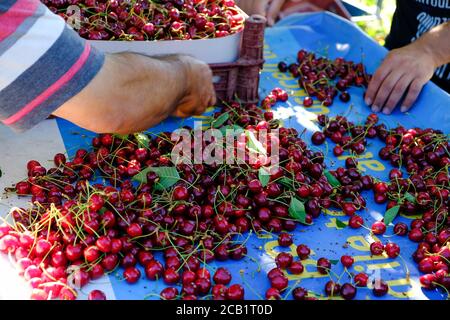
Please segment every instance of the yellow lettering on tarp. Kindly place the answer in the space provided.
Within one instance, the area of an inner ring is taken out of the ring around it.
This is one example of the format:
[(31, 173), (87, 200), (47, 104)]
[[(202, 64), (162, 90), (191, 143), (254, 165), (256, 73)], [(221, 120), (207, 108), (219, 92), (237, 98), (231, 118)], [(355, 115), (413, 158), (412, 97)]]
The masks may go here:
[(323, 212), (328, 215), (333, 216), (345, 216), (345, 214), (341, 211), (332, 210), (328, 209), (324, 209)]
[[(370, 245), (366, 239), (362, 236), (352, 236), (346, 239), (349, 246), (359, 251), (366, 252), (370, 252)], [(378, 256), (366, 255), (354, 255), (353, 257), (355, 261), (355, 262), (372, 261), (383, 260), (388, 258), (388, 256), (384, 252), (383, 254)], [(372, 236), (375, 242), (379, 240), (374, 236)]]
[(373, 158), (373, 154), (370, 152), (365, 153), (360, 155), (354, 155), (356, 156), (350, 155), (343, 155), (338, 157), (339, 160), (346, 160), (348, 158), (355, 158), (355, 156), (358, 160), (365, 159), (371, 159)]
[[(312, 259), (301, 260), (304, 267), (303, 273), (299, 275), (295, 275), (286, 273), (287, 278), (290, 280), (296, 280), (308, 278), (319, 278), (328, 277), (328, 275), (324, 275), (317, 272), (317, 265), (316, 267), (317, 262)], [(275, 259), (279, 252), (275, 248), (279, 246), (277, 239), (266, 243), (264, 247), (266, 253), (271, 257)], [(290, 251), (287, 251), (294, 256), (296, 256), (296, 245), (293, 244), (289, 247)], [(315, 255), (315, 251), (311, 250), (311, 255)], [(313, 270), (315, 271), (308, 271)]]
[[(414, 296), (413, 291), (409, 289), (405, 291), (397, 291), (392, 288), (394, 288), (400, 286), (410, 286), (411, 284), (410, 280), (409, 280), (405, 278), (400, 278), (402, 279), (388, 280), (386, 282), (389, 287), (388, 293), (387, 294), (397, 298), (403, 299), (410, 298)], [(374, 288), (372, 283), (368, 283), (368, 288), (370, 289)]]
[[(358, 166), (358, 168), (359, 170), (364, 172), (368, 169), (374, 171), (384, 171), (386, 168), (382, 163), (376, 160), (366, 160), (362, 161), (359, 161)], [(366, 168), (364, 167), (367, 167), (367, 169)]]
[[(326, 114), (330, 113), (330, 109), (327, 107), (320, 105), (313, 105), (313, 106), (306, 108), (305, 109), (312, 113), (317, 114)], [(294, 98), (295, 103), (299, 104), (301, 107), (303, 104), (303, 100), (298, 97)]]
[(294, 83), (290, 83), (286, 82), (290, 80), (288, 80), (279, 80), (279, 82), (280, 86), (281, 86), (285, 89), (296, 89), (298, 88), (298, 84)]
[(318, 299), (319, 300), (344, 300), (340, 295), (331, 297), (326, 296), (322, 294), (318, 294), (310, 291), (308, 291), (308, 296), (310, 297), (314, 297)]
[(277, 69), (268, 67), (264, 67), (264, 69), (262, 71), (262, 76), (268, 77), (272, 77), (272, 75), (277, 72), (278, 72)]
[(327, 114), (331, 111), (330, 110), (328, 107), (317, 105), (319, 106), (314, 106), (307, 108), (308, 111), (315, 114)]
[(290, 97), (306, 97), (307, 95), (305, 90), (301, 89), (297, 90), (290, 92)]
[(278, 80), (284, 80), (286, 81), (295, 79), (289, 74), (279, 73), (275, 74), (273, 74), (273, 77)]
[[(394, 261), (379, 263), (371, 263), (377, 260), (389, 259), (385, 252), (382, 256), (361, 255), (357, 256), (353, 256), (355, 262), (367, 262), (364, 267), (360, 265), (355, 265), (353, 269), (357, 272), (362, 272), (368, 270), (393, 269), (402, 265), (398, 262)], [(400, 292), (393, 289), (393, 287), (411, 284), (409, 280), (405, 278), (393, 280), (387, 281), (389, 288), (389, 294), (397, 298), (405, 298), (412, 297), (413, 293), (409, 290)], [(352, 236), (347, 239), (348, 244), (353, 248), (359, 251), (370, 252), (370, 245), (366, 239), (362, 236)], [(379, 239), (373, 235), (372, 237), (374, 241), (378, 241)], [(369, 285), (370, 289), (371, 287), (370, 283)]]
[(325, 224), (328, 228), (330, 228), (339, 229), (336, 223), (336, 218), (332, 218), (328, 220), (330, 221)]
[(277, 64), (272, 64), (267, 63), (266, 65), (265, 63), (262, 72), (265, 73), (270, 73), (271, 76), (272, 74), (273, 73), (279, 73), (279, 70)]
[(353, 248), (360, 251), (370, 251), (370, 245), (363, 236), (352, 236), (347, 238), (347, 243)]
[(269, 52), (264, 52), (264, 58), (267, 59), (273, 59), (277, 58), (277, 55), (275, 53), (268, 51)]

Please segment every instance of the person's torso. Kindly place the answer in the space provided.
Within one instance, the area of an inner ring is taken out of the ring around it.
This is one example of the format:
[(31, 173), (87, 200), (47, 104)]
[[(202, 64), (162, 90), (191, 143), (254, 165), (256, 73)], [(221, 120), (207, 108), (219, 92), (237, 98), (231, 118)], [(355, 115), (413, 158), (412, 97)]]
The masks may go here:
[[(397, 0), (397, 8), (393, 18), (391, 31), (386, 40), (386, 48), (393, 49), (405, 46), (414, 41), (431, 29), (450, 20), (450, 0)], [(450, 93), (450, 64), (438, 67), (432, 80), (446, 91)]]

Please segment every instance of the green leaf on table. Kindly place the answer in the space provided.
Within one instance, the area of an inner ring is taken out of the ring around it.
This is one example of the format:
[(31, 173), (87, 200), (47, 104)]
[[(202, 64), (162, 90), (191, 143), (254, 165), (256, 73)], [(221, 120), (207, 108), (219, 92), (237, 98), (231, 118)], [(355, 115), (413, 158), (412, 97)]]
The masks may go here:
[(344, 222), (338, 219), (336, 219), (336, 225), (338, 228), (339, 229), (343, 229), (347, 227), (347, 224)]
[(270, 175), (267, 168), (261, 167), (258, 172), (258, 176), (259, 180), (264, 188), (265, 187), (266, 187), (269, 182), (270, 178)]
[(337, 178), (333, 175), (327, 170), (326, 171), (325, 169), (324, 174), (331, 186), (336, 187), (342, 186), (341, 185)]
[(139, 148), (149, 148), (149, 144), (150, 142), (149, 138), (146, 134), (142, 133), (137, 133), (134, 135), (138, 143)]
[(293, 184), (293, 180), (286, 177), (282, 177), (282, 178), (277, 180), (277, 182), (281, 183), (281, 184), (290, 189), (294, 189)]
[(123, 140), (127, 140), (129, 136), (128, 134), (113, 134), (113, 137)]
[(404, 196), (406, 200), (412, 203), (415, 203), (416, 202), (416, 198), (410, 193), (405, 193), (405, 196)]
[(253, 132), (251, 131), (246, 130), (245, 132), (248, 139), (247, 144), (248, 149), (251, 151), (252, 151), (265, 155), (268, 153), (262, 144), (255, 136)]
[(141, 183), (147, 183), (147, 174), (152, 171), (158, 175), (159, 179), (155, 186), (155, 189), (161, 191), (171, 187), (180, 180), (179, 173), (175, 167), (148, 167), (134, 176), (133, 179), (134, 180)]
[(304, 224), (306, 224), (306, 212), (304, 204), (301, 201), (294, 197), (291, 197), (291, 201), (288, 210), (291, 217), (300, 222)]
[(229, 113), (224, 113), (220, 115), (220, 116), (213, 120), (211, 122), (212, 127), (218, 129), (216, 128), (220, 128), (229, 118)]
[(386, 212), (384, 216), (384, 222), (387, 227), (393, 220), (394, 220), (398, 213), (400, 208), (400, 205), (396, 205), (398, 206), (395, 206), (386, 211)]
[(332, 259), (334, 260), (329, 260), (331, 264), (335, 265), (338, 264), (339, 260), (336, 260)]

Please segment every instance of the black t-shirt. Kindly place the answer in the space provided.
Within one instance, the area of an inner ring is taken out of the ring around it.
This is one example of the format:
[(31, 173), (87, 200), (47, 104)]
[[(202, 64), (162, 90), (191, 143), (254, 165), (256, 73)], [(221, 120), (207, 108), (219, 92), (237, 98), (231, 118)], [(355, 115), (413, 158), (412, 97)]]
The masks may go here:
[[(422, 35), (432, 28), (450, 20), (450, 0), (397, 0), (397, 7), (393, 19), (390, 33), (386, 40), (386, 46), (389, 50), (405, 46), (419, 38)], [(450, 63), (438, 68), (433, 76), (432, 81), (450, 94)], [(450, 42), (450, 35), (448, 40)]]

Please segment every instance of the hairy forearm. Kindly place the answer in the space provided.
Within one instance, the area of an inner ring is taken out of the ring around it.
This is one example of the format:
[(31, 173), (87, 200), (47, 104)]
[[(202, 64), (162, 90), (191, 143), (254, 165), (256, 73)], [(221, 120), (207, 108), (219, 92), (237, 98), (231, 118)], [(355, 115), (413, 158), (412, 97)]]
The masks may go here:
[(96, 132), (130, 133), (144, 130), (157, 124), (173, 113), (176, 103), (184, 93), (185, 87), (183, 79), (184, 75), (184, 69), (181, 63), (175, 57), (151, 58), (135, 54), (115, 54), (106, 56), (105, 64), (99, 73), (86, 88), (54, 112), (55, 115), (66, 119), (86, 129)]
[(415, 45), (419, 46), (429, 54), (433, 59), (436, 68), (440, 66), (445, 64), (450, 63), (450, 22), (447, 22), (435, 27), (426, 33), (415, 42), (411, 45)]

